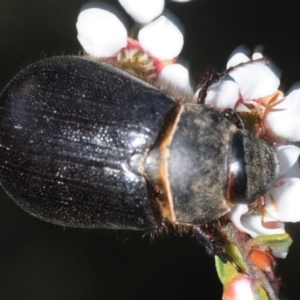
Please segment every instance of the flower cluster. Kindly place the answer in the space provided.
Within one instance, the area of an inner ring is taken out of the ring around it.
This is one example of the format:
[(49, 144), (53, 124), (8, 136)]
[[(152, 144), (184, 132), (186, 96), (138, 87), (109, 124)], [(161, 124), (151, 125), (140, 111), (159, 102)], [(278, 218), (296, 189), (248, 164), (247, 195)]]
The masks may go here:
[(119, 2), (138, 25), (141, 28), (136, 35), (137, 41), (130, 38), (125, 27), (119, 18), (114, 14), (107, 10), (106, 6), (104, 8), (86, 7), (79, 15), (76, 26), (78, 31), (78, 39), (86, 53), (92, 57), (104, 59), (106, 58), (117, 57), (119, 61), (128, 63), (133, 62), (137, 64), (143, 65), (144, 70), (149, 71), (150, 76), (163, 85), (166, 89), (171, 88), (178, 91), (183, 95), (192, 95), (192, 89), (189, 80), (189, 73), (187, 68), (181, 64), (176, 63), (177, 58), (183, 47), (184, 39), (182, 32), (171, 20), (164, 16), (160, 16), (164, 7), (164, 0), (132, 1), (120, 0)]

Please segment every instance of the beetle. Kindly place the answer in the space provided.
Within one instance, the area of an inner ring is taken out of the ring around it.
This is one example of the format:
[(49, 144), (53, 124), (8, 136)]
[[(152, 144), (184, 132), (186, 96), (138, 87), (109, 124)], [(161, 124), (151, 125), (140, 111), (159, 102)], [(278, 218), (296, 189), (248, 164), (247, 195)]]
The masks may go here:
[(9, 83), (0, 96), (0, 181), (3, 188), (18, 205), (34, 216), (59, 225), (76, 227), (143, 230), (160, 228), (161, 224), (184, 225), (195, 229), (199, 236), (200, 226), (224, 215), (237, 203), (251, 203), (270, 188), (275, 182), (279, 168), (278, 158), (272, 147), (245, 130), (239, 129), (216, 111), (201, 104), (185, 103), (145, 82), (138, 79), (110, 65), (90, 59), (72, 56), (65, 56), (46, 59), (33, 64), (22, 71)]

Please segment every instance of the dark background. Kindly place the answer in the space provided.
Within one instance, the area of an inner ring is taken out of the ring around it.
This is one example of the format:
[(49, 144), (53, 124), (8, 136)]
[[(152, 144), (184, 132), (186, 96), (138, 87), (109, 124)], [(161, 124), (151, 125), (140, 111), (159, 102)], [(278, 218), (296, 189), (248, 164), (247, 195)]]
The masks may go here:
[[(222, 289), (214, 269), (214, 260), (208, 257), (203, 249), (189, 236), (180, 237), (171, 233), (156, 239), (151, 244), (149, 237), (143, 237), (142, 233), (120, 233), (112, 231), (64, 228), (43, 222), (30, 216), (19, 208), (1, 190), (0, 201), (0, 300), (41, 300), (129, 299), (149, 299), (153, 298), (176, 299), (221, 299)], [(193, 79), (197, 82), (202, 74), (212, 69), (223, 70), (228, 57), (235, 47), (245, 43), (251, 50), (258, 44), (264, 45), (266, 54), (275, 61), (282, 71), (283, 88), (287, 88), (300, 79), (300, 1), (252, 0), (203, 0), (184, 4), (167, 2), (167, 8), (179, 17), (185, 27), (185, 44), (182, 54), (190, 62)], [(41, 0), (0, 0), (0, 84), (1, 90), (16, 73), (29, 64), (46, 56), (66, 54), (77, 54), (81, 48), (76, 38), (75, 24), (80, 7), (86, 1), (58, 0), (45, 1)], [(299, 226), (293, 225), (288, 228), (294, 238), (294, 243), (286, 260), (280, 262), (279, 269), (284, 281), (284, 295), (281, 299), (300, 299), (300, 266), (299, 253), (300, 245)]]

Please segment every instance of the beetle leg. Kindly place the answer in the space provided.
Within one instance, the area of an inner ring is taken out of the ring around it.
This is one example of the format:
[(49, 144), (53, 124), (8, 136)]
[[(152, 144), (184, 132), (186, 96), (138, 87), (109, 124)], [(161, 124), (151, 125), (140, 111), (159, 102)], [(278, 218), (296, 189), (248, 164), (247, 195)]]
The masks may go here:
[(209, 76), (202, 86), (200, 91), (199, 92), (197, 102), (199, 104), (205, 104), (206, 97), (209, 89), (213, 84), (218, 82), (226, 75), (227, 75), (238, 68), (248, 65), (255, 62), (263, 62), (267, 63), (269, 61), (264, 57), (256, 59), (240, 63), (235, 66), (230, 67), (224, 71), (220, 73), (214, 73), (210, 75)]
[(245, 277), (250, 278), (250, 276), (241, 269), (234, 261), (231, 256), (227, 254), (224, 250), (224, 245), (222, 241), (216, 236), (207, 233), (199, 226), (193, 226), (193, 230), (196, 238), (199, 243), (204, 246), (207, 252), (210, 256), (214, 255), (219, 257), (224, 264), (228, 262), (230, 262), (237, 271), (238, 272), (244, 275)]
[(215, 236), (206, 232), (199, 226), (193, 226), (193, 230), (196, 238), (199, 243), (204, 246), (208, 254), (212, 256), (213, 255), (217, 255), (222, 261), (224, 263), (228, 262), (228, 255), (224, 252), (223, 248), (223, 244), (222, 241)]
[(199, 92), (198, 97), (198, 103), (201, 104), (205, 104), (205, 102), (208, 90), (211, 85), (220, 81), (220, 78), (225, 74), (221, 73), (214, 73), (212, 74), (211, 74), (207, 80), (206, 80), (201, 89)]

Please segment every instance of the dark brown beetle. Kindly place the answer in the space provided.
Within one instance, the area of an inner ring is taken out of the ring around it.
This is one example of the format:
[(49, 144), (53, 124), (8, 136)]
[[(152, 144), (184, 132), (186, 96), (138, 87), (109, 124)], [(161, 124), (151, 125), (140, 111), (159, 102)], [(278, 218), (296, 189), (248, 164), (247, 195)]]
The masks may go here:
[(55, 57), (35, 63), (18, 74), (8, 85), (0, 97), (0, 183), (18, 205), (31, 214), (46, 221), (66, 226), (143, 230), (159, 228), (162, 223), (186, 225), (194, 228), (224, 215), (237, 203), (251, 203), (273, 185), (278, 171), (278, 159), (272, 148), (245, 130), (239, 129), (214, 110), (200, 104), (180, 103), (171, 96), (109, 65), (78, 57)]

